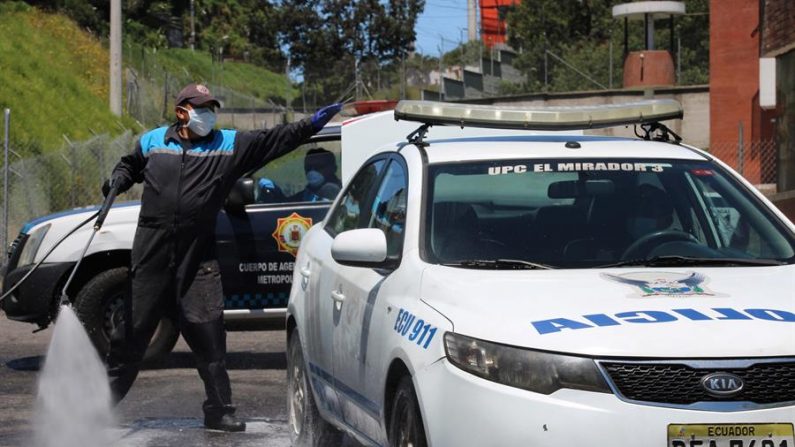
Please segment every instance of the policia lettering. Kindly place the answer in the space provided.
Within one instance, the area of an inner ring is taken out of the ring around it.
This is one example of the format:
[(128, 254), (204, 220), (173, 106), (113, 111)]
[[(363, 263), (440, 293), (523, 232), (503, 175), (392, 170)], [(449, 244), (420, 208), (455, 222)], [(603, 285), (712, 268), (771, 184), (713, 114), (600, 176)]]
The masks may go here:
[(182, 334), (196, 357), (199, 374), (204, 383), (207, 398), (203, 406), (206, 426), (233, 431), (245, 430), (245, 424), (234, 419), (229, 378), (225, 366), (226, 343), (223, 322), (223, 296), (218, 265), (214, 260), (213, 239), (216, 216), (237, 179), (246, 173), (292, 150), (321, 128), (340, 108), (335, 106), (319, 119), (317, 115), (298, 122), (255, 131), (211, 130), (204, 137), (194, 131), (190, 124), (194, 114), (186, 113), (195, 109), (205, 111), (219, 107), (219, 103), (204, 86), (192, 84), (181, 91), (176, 100), (178, 122), (168, 127), (158, 128), (142, 135), (132, 153), (123, 157), (114, 169), (112, 177), (120, 192), (126, 191), (135, 183), (144, 182), (140, 215), (131, 255), (132, 298), (124, 322), (111, 336), (111, 346), (107, 360), (112, 391), (116, 400), (124, 397), (137, 376), (143, 355), (160, 319), (166, 314), (177, 319)]
[(597, 327), (618, 326), (627, 323), (636, 323), (641, 324), (674, 322), (682, 318), (695, 322), (712, 321), (739, 320), (761, 320), (775, 322), (795, 323), (795, 313), (783, 310), (769, 309), (747, 309), (741, 310), (730, 308), (715, 308), (700, 310), (689, 308), (673, 309), (669, 312), (656, 310), (646, 310), (614, 313), (613, 315), (599, 314), (582, 315), (581, 319), (559, 318), (535, 321), (531, 323), (538, 333), (542, 335), (561, 331), (565, 329), (577, 330)]

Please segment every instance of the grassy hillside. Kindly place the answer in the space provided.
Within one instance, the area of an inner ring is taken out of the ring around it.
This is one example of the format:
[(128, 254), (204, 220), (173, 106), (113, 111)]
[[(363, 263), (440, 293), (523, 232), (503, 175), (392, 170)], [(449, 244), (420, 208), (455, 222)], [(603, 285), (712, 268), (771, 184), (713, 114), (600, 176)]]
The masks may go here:
[[(211, 56), (205, 52), (174, 48), (153, 50), (133, 44), (127, 44), (123, 47), (125, 51), (125, 64), (133, 67), (149, 79), (161, 80), (164, 72), (174, 77), (179, 85), (190, 82), (200, 82), (211, 85), (217, 91), (221, 85), (224, 91), (230, 90), (235, 92), (233, 96), (248, 97), (258, 100), (273, 98), (282, 103), (296, 97), (298, 92), (290, 83), (287, 77), (248, 63), (227, 60), (223, 64), (213, 63)], [(233, 107), (246, 107), (250, 105), (240, 98), (241, 104), (227, 104)], [(234, 101), (235, 97), (228, 100)], [(213, 92), (219, 94), (223, 92)]]
[[(143, 130), (131, 117), (116, 118), (108, 111), (108, 75), (109, 57), (107, 49), (98, 38), (87, 33), (65, 16), (46, 13), (19, 2), (0, 2), (0, 108), (12, 109), (11, 134), (15, 149), (24, 155), (55, 150), (64, 146), (66, 140), (79, 141), (93, 137), (91, 132), (117, 134), (126, 129)], [(139, 102), (144, 105), (136, 109), (150, 112), (136, 115), (146, 128), (162, 121), (165, 72), (169, 73), (168, 96), (173, 98), (179, 87), (189, 82), (205, 82), (220, 86), (214, 93), (230, 100), (228, 105), (234, 107), (262, 106), (261, 102), (269, 98), (283, 98), (281, 104), (298, 94), (286, 77), (249, 64), (228, 61), (214, 66), (209, 54), (180, 49), (148, 49), (129, 43), (124, 45), (124, 65), (133, 68), (139, 73), (141, 86)], [(169, 106), (166, 119), (171, 120)]]
[(0, 108), (11, 108), (11, 135), (17, 149), (26, 152), (48, 151), (62, 146), (65, 142), (63, 135), (74, 141), (91, 138), (91, 132), (116, 134), (126, 128), (135, 128), (134, 120), (116, 118), (108, 112), (108, 54), (99, 41), (78, 28), (73, 22), (62, 16), (47, 14), (20, 3), (0, 3), (0, 97)]

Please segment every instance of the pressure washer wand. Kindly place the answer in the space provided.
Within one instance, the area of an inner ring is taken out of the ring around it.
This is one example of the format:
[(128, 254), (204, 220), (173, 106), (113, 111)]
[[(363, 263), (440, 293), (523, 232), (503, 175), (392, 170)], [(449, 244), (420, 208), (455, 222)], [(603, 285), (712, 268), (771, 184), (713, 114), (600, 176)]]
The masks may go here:
[(110, 186), (110, 189), (98, 213), (96, 221), (94, 225), (94, 230), (90, 235), (88, 241), (83, 250), (77, 262), (65, 284), (62, 290), (60, 301), (60, 305), (69, 305), (71, 304), (67, 294), (67, 290), (84, 258), (87, 251), (94, 237), (100, 230), (108, 214), (118, 192), (118, 185), (112, 182)]

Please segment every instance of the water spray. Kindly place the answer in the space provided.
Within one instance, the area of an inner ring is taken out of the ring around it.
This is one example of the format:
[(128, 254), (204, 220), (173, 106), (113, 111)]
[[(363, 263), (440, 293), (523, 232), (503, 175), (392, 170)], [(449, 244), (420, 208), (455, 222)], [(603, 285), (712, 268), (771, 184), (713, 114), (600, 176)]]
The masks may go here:
[(118, 186), (113, 183), (99, 211), (74, 229), (50, 250), (34, 269), (69, 235), (96, 217), (93, 229), (81, 254), (62, 290), (57, 321), (39, 377), (36, 409), (34, 417), (34, 447), (105, 447), (114, 443), (113, 429), (116, 424), (112, 409), (112, 397), (105, 368), (76, 314), (72, 310), (67, 291), (94, 237), (102, 227), (118, 191)]

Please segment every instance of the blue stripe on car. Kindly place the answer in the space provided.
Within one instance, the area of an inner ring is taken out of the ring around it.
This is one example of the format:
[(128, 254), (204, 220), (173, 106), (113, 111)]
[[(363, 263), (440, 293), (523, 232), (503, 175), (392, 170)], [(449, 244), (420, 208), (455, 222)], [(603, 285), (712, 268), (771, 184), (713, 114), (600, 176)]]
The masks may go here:
[[(26, 233), (35, 226), (45, 222), (67, 216), (80, 214), (83, 213), (89, 214), (98, 211), (101, 207), (97, 205), (88, 207), (76, 208), (55, 213), (40, 217), (27, 222), (23, 226), (21, 232)], [(123, 202), (112, 205), (112, 209), (121, 208), (140, 205), (140, 201), (130, 201), (128, 202)]]
[(330, 384), (340, 393), (346, 396), (358, 406), (376, 420), (380, 420), (380, 407), (376, 403), (371, 401), (341, 381), (336, 378), (331, 374), (313, 363), (309, 362), (310, 372)]

